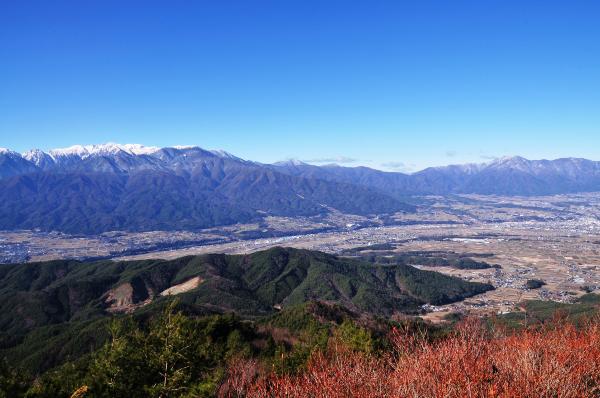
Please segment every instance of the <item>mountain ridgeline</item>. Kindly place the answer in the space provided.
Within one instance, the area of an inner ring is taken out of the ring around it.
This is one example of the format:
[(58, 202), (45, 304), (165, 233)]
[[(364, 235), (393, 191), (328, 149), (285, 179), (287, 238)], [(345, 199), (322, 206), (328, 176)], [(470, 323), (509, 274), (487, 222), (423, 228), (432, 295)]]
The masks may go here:
[(363, 167), (318, 166), (292, 161), (267, 165), (244, 160), (222, 151), (207, 151), (197, 147), (154, 148), (137, 145), (106, 144), (90, 146), (78, 146), (46, 152), (34, 150), (21, 154), (0, 148), (0, 230), (35, 229), (91, 234), (114, 230), (139, 231), (184, 229), (193, 230), (216, 226), (257, 221), (266, 216), (310, 216), (323, 215), (334, 210), (352, 214), (369, 215), (414, 211), (415, 196), (434, 194), (439, 195), (468, 193), (509, 195), (536, 195), (600, 191), (600, 162), (571, 158), (565, 159), (532, 161), (518, 157), (500, 159), (489, 163), (429, 168), (413, 174), (386, 172)]
[(414, 195), (482, 194), (487, 195), (521, 195), (526, 196), (600, 191), (600, 162), (576, 158), (567, 158), (552, 160), (530, 160), (520, 157), (504, 157), (488, 163), (457, 165), (428, 168), (412, 174), (380, 171), (365, 167), (343, 167), (335, 165), (316, 166), (294, 161), (282, 162), (273, 165), (277, 170), (299, 177), (316, 178), (329, 181), (340, 182), (371, 188), (398, 198)]
[(258, 220), (267, 215), (280, 216), (309, 216), (325, 214), (333, 209), (352, 214), (377, 214), (404, 211), (413, 211), (413, 207), (389, 195), (370, 188), (339, 182), (293, 176), (259, 164), (242, 160), (225, 153), (206, 151), (196, 147), (151, 149), (138, 147), (104, 145), (89, 149), (83, 148), (50, 152), (32, 151), (23, 155), (5, 150), (0, 153), (0, 230), (27, 229), (56, 230), (69, 233), (98, 233), (114, 230), (138, 231), (183, 229), (189, 230)]

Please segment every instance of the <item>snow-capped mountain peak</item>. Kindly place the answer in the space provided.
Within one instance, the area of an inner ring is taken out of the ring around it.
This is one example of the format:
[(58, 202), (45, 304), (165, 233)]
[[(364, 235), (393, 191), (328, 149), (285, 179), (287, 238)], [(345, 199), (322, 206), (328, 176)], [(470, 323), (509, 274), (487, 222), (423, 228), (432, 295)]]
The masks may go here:
[(75, 145), (70, 147), (53, 149), (48, 152), (53, 158), (62, 157), (69, 157), (74, 156), (84, 159), (90, 156), (99, 155), (111, 155), (123, 152), (132, 155), (146, 155), (154, 153), (160, 150), (160, 148), (151, 146), (146, 146), (138, 144), (127, 144), (105, 143), (107, 144), (83, 145)]
[(178, 150), (185, 150), (196, 149), (200, 149), (200, 147), (193, 145), (176, 145), (171, 147)]
[(32, 149), (22, 154), (22, 157), (27, 160), (39, 167), (44, 167), (54, 163), (54, 159), (50, 155), (39, 149)]
[(0, 154), (5, 155), (17, 155), (21, 156), (18, 153), (11, 150), (7, 148), (0, 147)]
[(219, 157), (229, 159), (241, 161), (244, 160), (226, 151), (222, 150), (210, 150), (211, 153)]
[(125, 154), (137, 157), (146, 155), (156, 157), (161, 157), (160, 152), (167, 151), (200, 152), (231, 160), (243, 161), (243, 159), (223, 150), (214, 150), (206, 151), (198, 146), (192, 145), (186, 145), (170, 146), (162, 148), (154, 146), (147, 146), (139, 144), (119, 144), (110, 143), (87, 145), (77, 145), (61, 148), (57, 148), (46, 151), (39, 149), (32, 149), (21, 154), (6, 148), (0, 148), (0, 155), (15, 155), (23, 158), (37, 165), (46, 161), (57, 162), (84, 160), (96, 156), (112, 156), (121, 154)]
[(521, 166), (527, 164), (529, 164), (531, 161), (520, 156), (506, 156), (498, 158), (491, 164), (499, 164), (509, 166)]
[(52, 149), (48, 151), (33, 149), (20, 154), (7, 149), (0, 150), (0, 161), (2, 158), (22, 161), (19, 168), (12, 167), (10, 172), (2, 172), (0, 176), (19, 174), (21, 169), (28, 173), (33, 170), (75, 172), (108, 172), (127, 173), (145, 170), (173, 170), (192, 169), (201, 165), (219, 158), (227, 161), (249, 163), (223, 150), (206, 151), (198, 146), (172, 146), (161, 148), (154, 146), (146, 146), (139, 144), (119, 144), (109, 143), (90, 145), (74, 145), (69, 147)]
[(153, 146), (146, 146), (139, 144), (126, 144), (124, 145), (119, 145), (118, 148), (123, 151), (128, 152), (135, 155), (146, 155), (154, 153), (160, 150), (161, 148)]

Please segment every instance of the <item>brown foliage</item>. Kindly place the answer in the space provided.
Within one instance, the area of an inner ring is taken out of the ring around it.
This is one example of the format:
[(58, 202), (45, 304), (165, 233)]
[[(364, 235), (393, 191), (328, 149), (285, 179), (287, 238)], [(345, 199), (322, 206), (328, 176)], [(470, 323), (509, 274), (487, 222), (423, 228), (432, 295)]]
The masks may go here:
[(479, 321), (471, 319), (462, 323), (452, 336), (434, 343), (427, 342), (423, 337), (406, 331), (393, 330), (390, 337), (394, 347), (394, 352), (379, 356), (358, 353), (334, 343), (326, 352), (313, 355), (305, 372), (295, 376), (259, 373), (255, 362), (247, 364), (240, 360), (231, 367), (228, 383), (235, 383), (235, 388), (221, 390), (221, 397), (250, 397), (255, 398), (278, 397), (321, 397), (328, 398), (355, 397), (364, 398), (389, 397), (600, 397), (600, 324), (595, 322), (580, 328), (567, 324), (561, 324), (551, 328), (530, 329), (513, 334), (490, 333)]
[(85, 384), (72, 393), (71, 398), (80, 398), (85, 396), (89, 389), (88, 386), (87, 387)]

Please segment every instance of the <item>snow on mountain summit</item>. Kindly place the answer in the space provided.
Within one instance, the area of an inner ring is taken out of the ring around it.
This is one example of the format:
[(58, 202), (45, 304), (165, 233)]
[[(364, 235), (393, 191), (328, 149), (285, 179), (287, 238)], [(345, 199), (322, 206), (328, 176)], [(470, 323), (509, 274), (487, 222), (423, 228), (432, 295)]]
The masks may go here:
[(0, 154), (5, 155), (12, 155), (17, 154), (17, 155), (19, 154), (7, 148), (1, 147), (0, 148)]
[[(162, 148), (154, 146), (146, 146), (139, 144), (127, 144), (105, 143), (107, 144), (83, 145), (76, 145), (65, 148), (59, 148), (48, 151), (48, 154), (54, 158), (64, 156), (76, 156), (83, 159), (93, 155), (111, 155), (123, 152), (132, 155), (151, 155), (163, 149), (173, 148), (179, 151), (194, 150), (201, 150), (200, 146), (190, 145), (179, 145)], [(223, 150), (211, 150), (210, 152), (219, 157), (234, 159), (239, 159), (239, 158)]]
[[(35, 170), (54, 171), (58, 170), (84, 172), (112, 172), (125, 173), (143, 170), (160, 170), (178, 168), (195, 167), (203, 162), (215, 157), (235, 162), (245, 162), (245, 161), (227, 152), (220, 150), (207, 151), (197, 146), (171, 146), (162, 148), (154, 146), (146, 146), (139, 144), (119, 144), (110, 142), (105, 144), (85, 145), (76, 145), (44, 151), (40, 149), (33, 149), (20, 154), (4, 148), (0, 149), (0, 158), (18, 158), (24, 162), (21, 168), (28, 171)], [(13, 170), (10, 175), (17, 173)]]
[(75, 145), (70, 147), (53, 149), (48, 152), (53, 158), (62, 157), (75, 156), (84, 159), (90, 156), (97, 155), (109, 155), (116, 154), (120, 152), (124, 152), (133, 155), (147, 155), (159, 151), (161, 148), (150, 146), (146, 146), (139, 144), (127, 144), (105, 143), (107, 144), (83, 145)]
[(226, 151), (222, 150), (210, 150), (211, 153), (219, 157), (224, 158), (236, 160), (241, 161), (242, 159)]
[(44, 168), (54, 163), (54, 159), (50, 155), (39, 149), (32, 149), (22, 154), (22, 157), (36, 165), (36, 166)]

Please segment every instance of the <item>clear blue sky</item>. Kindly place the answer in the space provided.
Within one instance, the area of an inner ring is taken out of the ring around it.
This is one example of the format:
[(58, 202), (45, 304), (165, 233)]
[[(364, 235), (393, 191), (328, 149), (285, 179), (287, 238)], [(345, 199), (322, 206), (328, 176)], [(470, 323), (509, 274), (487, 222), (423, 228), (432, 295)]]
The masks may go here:
[(222, 1), (102, 1), (0, 1), (0, 146), (19, 150), (108, 142), (133, 143), (162, 146), (192, 143), (210, 149), (221, 148), (245, 158), (266, 162), (290, 158), (315, 161), (337, 160), (348, 165), (365, 164), (387, 169), (412, 170), (432, 165), (484, 160), (492, 157), (517, 154), (532, 158), (575, 156), (600, 159), (600, 1), (515, 1), (509, 0), (445, 1)]

